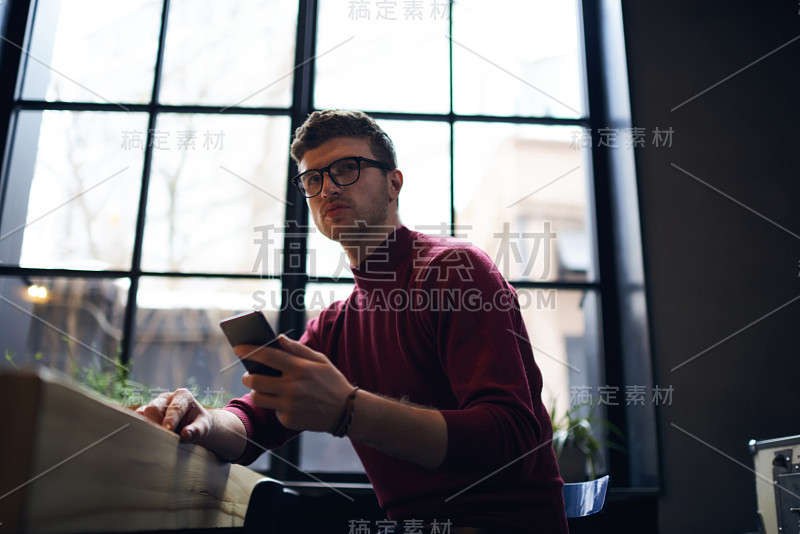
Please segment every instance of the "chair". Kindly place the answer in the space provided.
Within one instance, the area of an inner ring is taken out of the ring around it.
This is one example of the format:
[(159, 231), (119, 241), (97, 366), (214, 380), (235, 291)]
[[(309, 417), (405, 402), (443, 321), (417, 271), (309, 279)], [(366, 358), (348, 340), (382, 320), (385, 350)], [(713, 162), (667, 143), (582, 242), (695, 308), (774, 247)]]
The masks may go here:
[(284, 487), (282, 483), (274, 479), (264, 477), (260, 480), (252, 490), (244, 523), (244, 531), (248, 533), (271, 534), (282, 534), (293, 530), (292, 521), (296, 520), (296, 515), (298, 507), (298, 493), (293, 490)]
[[(269, 478), (263, 478), (256, 485), (252, 491), (244, 524), (244, 532), (258, 532), (262, 534), (284, 533), (290, 530), (291, 522), (297, 512), (298, 493), (285, 487), (279, 481)], [(600, 512), (604, 506), (610, 477), (607, 475), (595, 480), (578, 483), (564, 483), (563, 494), (567, 518), (585, 517)]]
[(563, 494), (565, 505), (565, 509), (567, 518), (571, 518), (582, 517), (598, 513), (603, 509), (610, 479), (609, 474), (598, 479), (590, 481), (578, 483), (565, 483), (563, 489)]

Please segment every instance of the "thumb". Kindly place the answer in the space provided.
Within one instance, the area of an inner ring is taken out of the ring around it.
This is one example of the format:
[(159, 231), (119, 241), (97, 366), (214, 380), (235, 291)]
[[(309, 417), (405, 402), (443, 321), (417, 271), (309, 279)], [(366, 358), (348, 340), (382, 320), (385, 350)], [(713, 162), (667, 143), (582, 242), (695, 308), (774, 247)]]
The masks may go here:
[(323, 354), (316, 351), (299, 342), (293, 340), (282, 334), (277, 337), (281, 349), (295, 356), (314, 361), (327, 361), (327, 358)]
[(197, 417), (194, 421), (183, 428), (180, 433), (180, 441), (187, 443), (198, 443), (209, 433), (211, 425), (209, 420), (204, 417)]

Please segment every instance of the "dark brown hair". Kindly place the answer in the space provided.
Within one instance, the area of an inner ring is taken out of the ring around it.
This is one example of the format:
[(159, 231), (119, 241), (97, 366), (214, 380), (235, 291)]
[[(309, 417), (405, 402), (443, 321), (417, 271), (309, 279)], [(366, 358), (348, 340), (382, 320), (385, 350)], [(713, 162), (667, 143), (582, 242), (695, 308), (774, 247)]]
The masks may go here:
[(397, 167), (395, 150), (392, 141), (371, 116), (359, 111), (331, 110), (312, 112), (303, 125), (296, 129), (290, 152), (291, 156), (298, 165), (307, 151), (318, 147), (332, 138), (341, 137), (369, 138), (370, 148), (376, 159), (390, 165), (392, 169)]

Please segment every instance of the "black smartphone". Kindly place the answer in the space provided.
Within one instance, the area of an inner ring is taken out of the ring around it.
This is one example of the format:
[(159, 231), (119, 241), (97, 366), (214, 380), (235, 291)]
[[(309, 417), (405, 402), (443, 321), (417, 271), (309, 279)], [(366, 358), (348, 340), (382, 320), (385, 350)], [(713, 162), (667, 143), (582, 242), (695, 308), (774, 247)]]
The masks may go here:
[[(240, 314), (220, 322), (220, 326), (231, 346), (246, 344), (260, 346), (268, 345), (277, 341), (277, 336), (261, 311), (254, 311)], [(259, 362), (248, 358), (240, 358), (243, 364), (250, 374), (262, 374), (272, 376), (281, 376), (282, 372)]]

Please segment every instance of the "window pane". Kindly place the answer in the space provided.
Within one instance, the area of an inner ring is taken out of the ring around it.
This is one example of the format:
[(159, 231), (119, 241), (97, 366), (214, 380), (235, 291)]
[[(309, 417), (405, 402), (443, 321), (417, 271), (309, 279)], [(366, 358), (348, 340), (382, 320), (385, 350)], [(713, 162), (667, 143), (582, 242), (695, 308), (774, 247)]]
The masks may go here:
[[(327, 433), (305, 432), (300, 435), (300, 468), (311, 472), (350, 472), (363, 473), (364, 469), (349, 440), (336, 438)], [(339, 284), (312, 284), (308, 285), (306, 294), (307, 320), (318, 315), (323, 309), (335, 301), (345, 299), (352, 292), (354, 285), (349, 283)]]
[[(254, 309), (261, 309), (272, 326), (277, 329), (280, 300), (280, 285), (278, 281), (187, 278), (142, 277), (137, 298), (136, 328), (132, 361), (132, 378), (142, 386), (142, 400), (147, 403), (164, 391), (171, 391), (179, 387), (188, 387), (194, 392), (199, 402), (208, 407), (221, 407), (231, 399), (249, 393), (240, 381), (245, 370), (231, 349), (219, 326), (220, 320)], [(270, 467), (270, 455), (262, 455), (250, 468), (263, 471)]]
[(300, 442), (300, 468), (306, 471), (315, 472), (360, 473), (365, 473), (364, 469), (349, 439), (343, 439), (337, 438), (328, 433), (314, 432), (304, 432), (299, 436)]
[(6, 276), (0, 278), (0, 345), (5, 357), (0, 364), (5, 367), (45, 366), (56, 369), (85, 382), (88, 371), (114, 373), (122, 338), (123, 320), (129, 285), (129, 279), (106, 279), (18, 277)]
[(277, 307), (272, 307), (272, 301), (280, 302), (280, 282), (268, 280), (248, 280), (142, 277), (138, 291), (135, 342), (132, 360), (132, 376), (157, 395), (157, 389), (170, 390), (180, 387), (193, 387), (203, 403), (223, 402), (249, 392), (240, 382), (244, 369), (230, 347), (219, 326), (220, 321), (233, 315), (254, 309), (262, 309), (270, 324), (277, 329), (278, 321)]
[(330, 277), (352, 279), (349, 259), (340, 245), (336, 242), (331, 240), (318, 231), (313, 221), (308, 223), (308, 244), (307, 271), (310, 276)]
[[(630, 405), (630, 391), (628, 385), (623, 389), (606, 385), (605, 372), (600, 346), (599, 295), (593, 291), (583, 291), (544, 289), (517, 289), (522, 312), (532, 345), (535, 359), (542, 373), (543, 381), (542, 399), (550, 411), (555, 405), (556, 425), (565, 425), (564, 418), (568, 410), (577, 406), (584, 406), (572, 416), (588, 416), (591, 411), (596, 420), (606, 417), (605, 411), (606, 405)], [(600, 452), (597, 468), (600, 473), (606, 472), (605, 445)], [(613, 435), (608, 435), (606, 427), (595, 428), (602, 442), (606, 439), (617, 441)]]
[(297, 10), (297, 2), (273, 0), (255, 2), (243, 0), (212, 1), (186, 0), (171, 0), (170, 6), (160, 101), (170, 104), (198, 104), (255, 107), (289, 107), (293, 80)]
[(513, 115), (532, 116), (580, 117), (585, 115), (584, 102), (582, 55), (579, 49), (580, 42), (577, 6), (574, 0), (510, 0), (501, 4), (476, 0), (458, 0), (453, 6), (453, 59), (454, 111), (459, 114)]
[(161, 114), (158, 119), (155, 136), (162, 140), (160, 149), (154, 142), (153, 169), (148, 196), (148, 206), (142, 264), (146, 271), (221, 272), (275, 274), (281, 271), (287, 184), (289, 121), (287, 117)]
[[(449, 47), (446, 36), (449, 31), (448, 14), (432, 10), (427, 4), (417, 12), (395, 2), (364, 2), (360, 7), (354, 2), (320, 2), (317, 45), (315, 103), (318, 108), (341, 108), (388, 111), (442, 113), (449, 112)], [(395, 5), (394, 9), (383, 8), (377, 4)]]
[(130, 0), (123, 2), (110, 2), (106, 0), (41, 0), (35, 3), (36, 11), (28, 59), (24, 59), (23, 98), (33, 100), (141, 103), (150, 101), (153, 87), (153, 76), (161, 18), (162, 0)]
[(508, 280), (548, 281), (553, 280), (594, 280), (592, 227), (587, 179), (590, 174), (587, 151), (574, 141), (582, 136), (582, 130), (571, 127), (551, 127), (528, 125), (469, 123), (460, 122), (455, 124), (455, 197), (457, 233), (488, 253)]
[(146, 130), (147, 118), (145, 114), (126, 113), (49, 111), (21, 111), (18, 117), (8, 177), (8, 186), (0, 231), (0, 261), (31, 267), (89, 269), (129, 269), (131, 261), (140, 189), (143, 157), (141, 150), (129, 150), (120, 142), (128, 132), (142, 132)]
[(549, 289), (527, 289), (517, 288), (523, 318), (531, 341), (536, 362), (542, 373), (544, 386), (542, 396), (548, 409), (556, 402), (559, 413), (563, 413), (574, 402), (578, 388), (589, 387), (596, 395), (604, 370), (599, 368), (598, 306), (596, 292)]
[(401, 220), (407, 227), (423, 232), (433, 233), (443, 226), (449, 227), (450, 219), (450, 131), (448, 123), (438, 122), (380, 120), (379, 123), (394, 142), (398, 157), (398, 166), (404, 176), (404, 182), (400, 197), (399, 205)]

